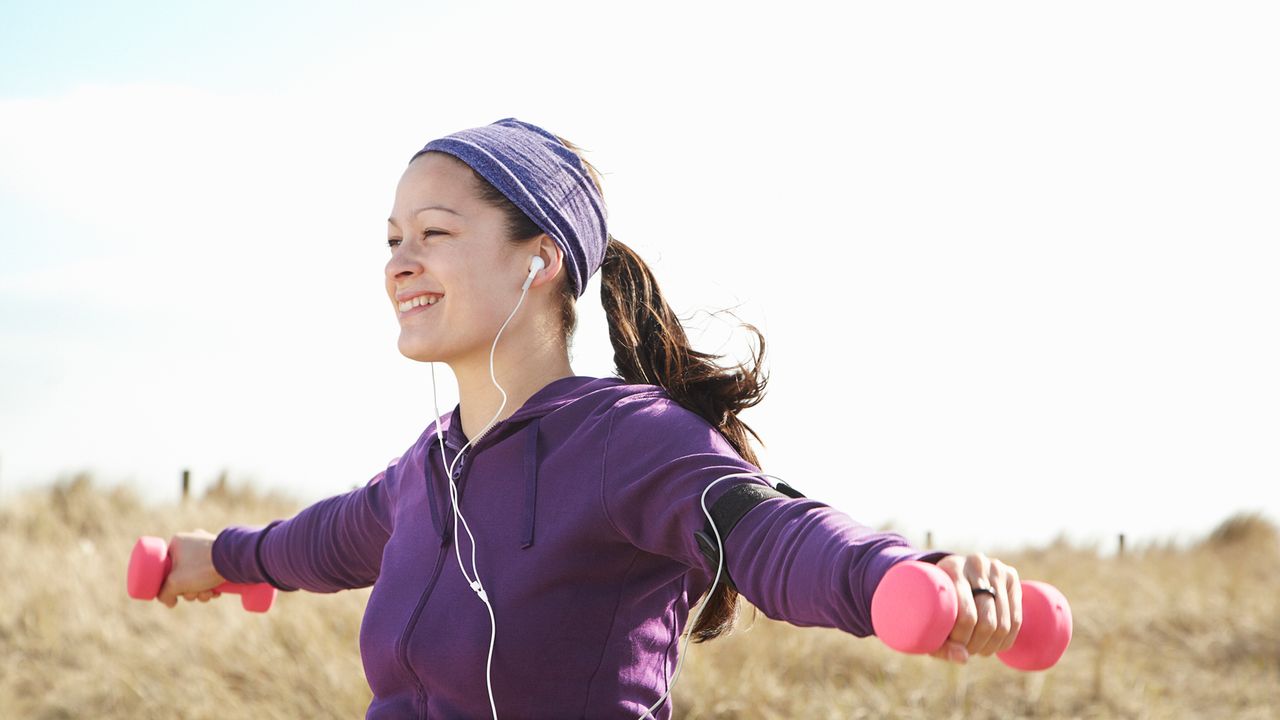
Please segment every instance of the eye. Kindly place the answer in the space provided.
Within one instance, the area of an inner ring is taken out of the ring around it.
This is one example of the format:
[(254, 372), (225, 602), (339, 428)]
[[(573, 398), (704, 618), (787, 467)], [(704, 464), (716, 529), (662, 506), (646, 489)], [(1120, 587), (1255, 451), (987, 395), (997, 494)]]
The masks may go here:
[[(399, 238), (389, 238), (387, 242), (387, 246), (394, 248), (402, 240)], [(445, 234), (440, 231), (434, 230), (425, 230), (422, 235), (425, 238), (431, 234)]]

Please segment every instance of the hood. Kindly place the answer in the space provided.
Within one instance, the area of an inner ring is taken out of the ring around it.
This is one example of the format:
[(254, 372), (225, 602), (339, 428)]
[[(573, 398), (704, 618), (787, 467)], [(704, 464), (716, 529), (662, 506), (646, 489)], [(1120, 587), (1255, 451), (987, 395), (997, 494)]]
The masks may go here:
[[(535, 393), (512, 415), (494, 424), (481, 439), (482, 445), (494, 439), (517, 429), (527, 421), (541, 417), (597, 389), (615, 386), (623, 382), (617, 378), (601, 378), (575, 375), (554, 380)], [(444, 436), (445, 445), (454, 450), (460, 450), (468, 441), (461, 428), (461, 423), (455, 422), (460, 413), (460, 403), (440, 418), (440, 431)], [(431, 441), (438, 447), (436, 431), (427, 433)]]
[[(525, 481), (522, 547), (527, 548), (534, 543), (535, 517), (538, 477), (538, 452), (540, 419), (558, 408), (599, 390), (624, 386), (626, 382), (616, 377), (602, 378), (576, 375), (557, 379), (536, 392), (512, 415), (494, 424), (480, 439), (480, 448), (522, 429), (526, 430), (523, 457)], [(460, 403), (439, 418), (439, 430), (432, 429), (424, 436), (427, 441), (425, 465), (435, 474), (441, 466), (438, 433), (443, 435), (445, 446), (456, 454), (469, 442), (456, 419), (460, 413)], [(437, 504), (435, 482), (428, 480), (426, 487), (434, 523), (442, 546), (448, 542), (452, 533), (451, 514), (447, 520), (445, 513), (451, 512), (448, 493)], [(628, 386), (631, 391), (657, 389), (657, 386)], [(477, 444), (467, 448), (467, 463)]]

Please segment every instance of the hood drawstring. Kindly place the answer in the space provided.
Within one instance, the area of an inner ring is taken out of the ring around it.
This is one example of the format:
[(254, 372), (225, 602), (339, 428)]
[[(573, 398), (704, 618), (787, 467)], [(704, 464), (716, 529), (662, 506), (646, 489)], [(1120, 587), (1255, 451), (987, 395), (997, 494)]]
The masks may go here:
[(529, 548), (534, 542), (534, 526), (536, 506), (538, 462), (538, 437), (540, 417), (533, 417), (527, 432), (527, 437), (525, 453), (526, 486), (525, 499), (524, 530), (524, 538), (521, 548)]
[[(538, 470), (538, 441), (540, 417), (533, 417), (526, 430), (526, 439), (524, 457), (525, 478), (526, 482), (522, 548), (529, 548), (534, 542)], [(432, 461), (432, 453), (438, 454), (438, 442), (433, 438), (425, 458), (429, 469), (425, 472), (426, 478), (426, 492), (432, 518), (442, 547), (450, 540), (452, 533), (441, 513), (448, 510), (449, 495), (446, 490), (444, 503), (439, 508), (436, 501), (435, 482), (431, 479), (443, 476), (443, 468), (439, 460)], [(444, 478), (444, 484), (447, 491), (448, 479)]]
[(440, 541), (440, 546), (443, 547), (447, 541), (444, 522), (440, 515), (435, 498), (433, 478), (439, 476), (438, 465), (432, 462), (432, 454), (438, 450), (437, 439), (433, 436), (432, 441), (427, 450), (424, 471), (427, 499), (433, 523)]

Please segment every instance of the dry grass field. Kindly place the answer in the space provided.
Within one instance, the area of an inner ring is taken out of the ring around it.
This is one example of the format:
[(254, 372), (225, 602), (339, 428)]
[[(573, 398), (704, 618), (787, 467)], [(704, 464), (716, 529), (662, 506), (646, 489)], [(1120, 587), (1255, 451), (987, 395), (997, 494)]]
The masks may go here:
[[(744, 602), (735, 634), (701, 646), (692, 644), (674, 693), (676, 718), (1280, 718), (1280, 547), (1275, 527), (1259, 516), (1244, 515), (1225, 520), (1214, 534), (1187, 548), (1164, 545), (1131, 546), (1122, 558), (1060, 543), (1050, 547), (990, 553), (1015, 564), (1025, 578), (1046, 580), (1060, 587), (1072, 602), (1075, 637), (1060, 665), (1042, 674), (1011, 671), (994, 659), (976, 658), (964, 667), (891, 652), (873, 638), (859, 639), (836, 630), (798, 627), (770, 620)], [(82, 475), (4, 502), (0, 516), (0, 718), (359, 718), (370, 698), (358, 655), (358, 630), (368, 589), (332, 594), (286, 593), (265, 616), (243, 612), (235, 595), (206, 603), (180, 601), (175, 609), (133, 600), (125, 592), (125, 567), (135, 538), (201, 528), (214, 532), (231, 523), (253, 524), (292, 515), (303, 506), (286, 498), (219, 486), (183, 505), (148, 507), (126, 488), (104, 489)]]

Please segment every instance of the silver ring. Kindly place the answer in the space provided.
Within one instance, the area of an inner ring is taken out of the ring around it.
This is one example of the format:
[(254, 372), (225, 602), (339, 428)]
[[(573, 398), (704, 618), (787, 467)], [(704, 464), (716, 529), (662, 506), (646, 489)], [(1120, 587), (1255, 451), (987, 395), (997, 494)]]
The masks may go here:
[(973, 588), (972, 593), (975, 597), (979, 594), (987, 594), (991, 596), (994, 601), (996, 598), (996, 592), (993, 588), (987, 587), (981, 587), (977, 588)]

